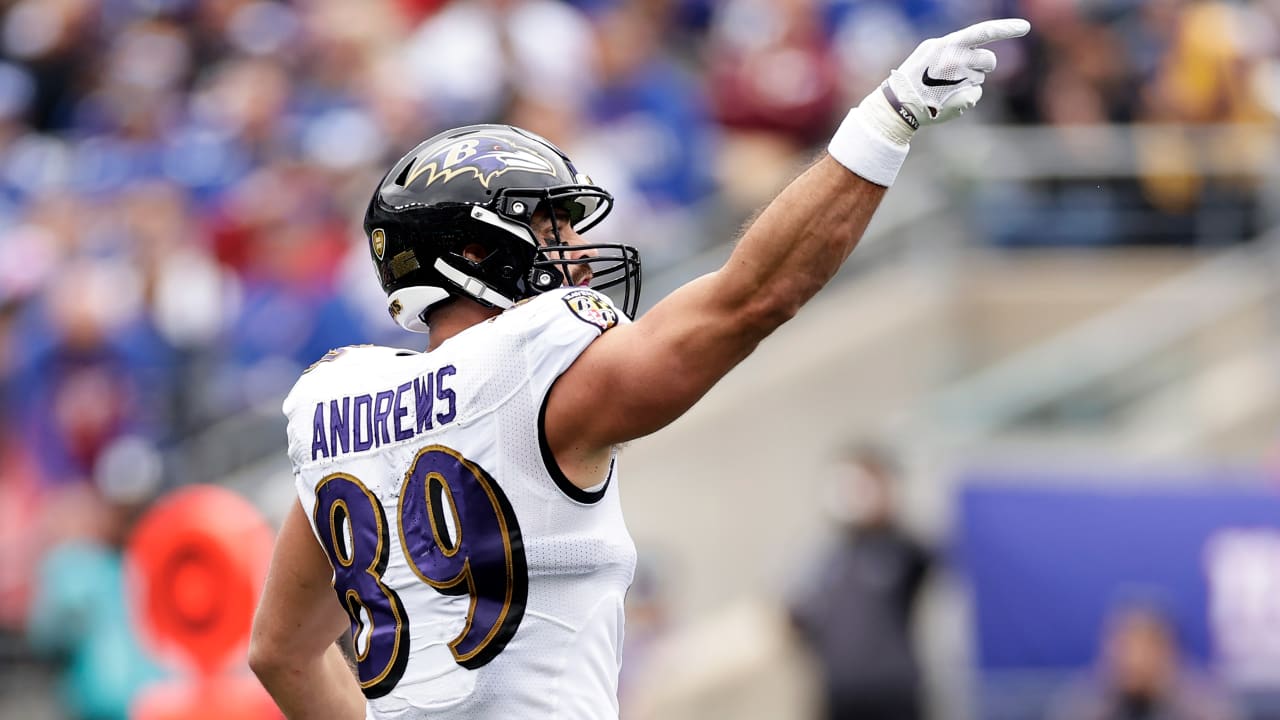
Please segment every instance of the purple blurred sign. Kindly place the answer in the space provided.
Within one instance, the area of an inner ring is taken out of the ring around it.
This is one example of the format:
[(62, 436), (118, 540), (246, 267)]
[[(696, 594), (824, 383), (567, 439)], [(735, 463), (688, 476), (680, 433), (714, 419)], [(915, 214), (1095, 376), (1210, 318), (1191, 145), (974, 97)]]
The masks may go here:
[(1107, 612), (1125, 602), (1154, 603), (1171, 616), (1186, 654), (1212, 666), (1217, 673), (1237, 686), (1280, 687), (1280, 491), (1259, 487), (1222, 486), (1221, 478), (1205, 477), (1190, 488), (1182, 477), (1178, 488), (1146, 482), (1136, 489), (1131, 475), (1100, 484), (1098, 478), (1036, 477), (989, 473), (969, 475), (959, 502), (959, 554), (970, 580), (974, 605), (978, 662), (983, 671), (1074, 668), (1090, 664), (1097, 655), (1098, 640)]

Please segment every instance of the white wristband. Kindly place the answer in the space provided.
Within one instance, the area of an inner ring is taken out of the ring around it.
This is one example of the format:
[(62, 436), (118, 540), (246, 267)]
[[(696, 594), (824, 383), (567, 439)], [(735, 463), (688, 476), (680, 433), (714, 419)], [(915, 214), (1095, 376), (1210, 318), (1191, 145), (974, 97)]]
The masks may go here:
[(850, 111), (828, 144), (828, 152), (834, 159), (859, 176), (875, 184), (887, 187), (891, 186), (907, 156), (910, 146), (890, 139), (870, 122), (866, 114), (868, 110), (860, 106)]

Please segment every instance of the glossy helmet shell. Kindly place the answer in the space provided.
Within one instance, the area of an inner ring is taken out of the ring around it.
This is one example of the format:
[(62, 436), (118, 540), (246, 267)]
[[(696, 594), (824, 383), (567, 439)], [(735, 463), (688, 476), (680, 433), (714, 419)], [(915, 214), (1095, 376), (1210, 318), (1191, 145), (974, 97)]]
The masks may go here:
[[(508, 125), (473, 125), (444, 132), (423, 142), (399, 160), (382, 179), (371, 200), (364, 219), (365, 237), (393, 318), (408, 331), (427, 332), (426, 316), (433, 306), (452, 297), (464, 297), (499, 309), (563, 284), (566, 247), (557, 242), (542, 246), (530, 225), (535, 210), (544, 203), (567, 212), (573, 229), (581, 234), (600, 222), (612, 208), (613, 197), (579, 172), (560, 149), (535, 134)], [(632, 247), (619, 245), (576, 245), (572, 250), (592, 249), (592, 259), (570, 262), (593, 262), (593, 288), (625, 284), (624, 312), (633, 315), (639, 292), (639, 253)], [(465, 258), (464, 248), (479, 243), (489, 252), (481, 261)]]

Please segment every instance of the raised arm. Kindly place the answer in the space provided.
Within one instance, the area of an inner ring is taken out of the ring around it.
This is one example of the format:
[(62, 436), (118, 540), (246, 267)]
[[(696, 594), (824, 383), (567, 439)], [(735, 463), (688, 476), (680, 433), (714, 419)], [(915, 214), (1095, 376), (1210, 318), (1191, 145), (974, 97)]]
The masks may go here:
[(943, 122), (963, 113), (980, 99), (985, 75), (996, 67), (995, 54), (978, 46), (996, 40), (1021, 36), (1030, 30), (1026, 20), (1009, 19), (984, 22), (921, 44), (884, 83), (851, 111), (831, 141), (827, 153), (790, 184), (766, 208), (750, 226), (724, 266), (679, 288), (632, 325), (615, 327), (589, 346), (555, 385), (548, 401), (545, 425), (548, 443), (569, 480), (584, 487), (599, 482), (610, 446), (651, 433), (675, 420), (828, 282), (855, 247), (906, 156), (912, 136), (922, 126)]

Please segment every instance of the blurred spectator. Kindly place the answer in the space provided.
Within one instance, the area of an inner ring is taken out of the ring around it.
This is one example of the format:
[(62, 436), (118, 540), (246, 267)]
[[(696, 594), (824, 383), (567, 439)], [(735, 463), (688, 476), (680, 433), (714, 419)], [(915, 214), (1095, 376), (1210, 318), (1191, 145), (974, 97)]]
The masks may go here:
[(641, 250), (647, 266), (665, 266), (700, 249), (706, 239), (699, 216), (714, 189), (713, 175), (718, 139), (701, 78), (679, 63), (664, 42), (673, 20), (668, 7), (642, 0), (618, 0), (591, 16), (599, 87), (588, 98), (585, 116), (594, 130), (591, 141), (596, 148), (578, 162), (594, 162), (606, 167), (602, 182), (613, 173), (623, 194), (618, 199), (619, 208), (641, 221), (623, 242), (632, 242)]
[(1192, 672), (1182, 666), (1175, 630), (1167, 617), (1156, 608), (1148, 605), (1133, 605), (1118, 610), (1108, 623), (1102, 642), (1102, 655), (1097, 675), (1065, 691), (1050, 710), (1048, 717), (1052, 720), (1233, 720), (1241, 717), (1228, 701)]
[(146, 411), (149, 403), (161, 401), (170, 389), (166, 379), (148, 372), (154, 368), (150, 358), (132, 352), (126, 340), (143, 337), (145, 320), (140, 316), (141, 286), (135, 267), (121, 261), (80, 259), (61, 268), (59, 283), (51, 287), (43, 303), (31, 308), (27, 323), (25, 357), (15, 370), (15, 403), (21, 414), (27, 441), (37, 454), (43, 481), (54, 485), (84, 482), (90, 479), (99, 456), (112, 441), (126, 432), (138, 432), (154, 414)]
[(906, 532), (896, 518), (897, 469), (885, 450), (862, 445), (842, 455), (832, 479), (835, 498), (832, 506), (842, 532), (824, 552), (809, 581), (801, 587), (789, 605), (793, 623), (819, 663), (826, 704), (826, 718), (833, 720), (910, 720), (924, 717), (921, 680), (912, 640), (913, 612), (931, 562), (929, 551)]
[(1005, 196), (988, 196), (979, 207), (987, 233), (1004, 245), (1186, 244), (1193, 242), (1239, 242), (1255, 236), (1263, 227), (1258, 188), (1262, 179), (1256, 159), (1273, 154), (1275, 113), (1267, 108), (1280, 31), (1273, 3), (1212, 0), (1105, 0), (1083, 3), (1048, 0), (1018, 0), (999, 3), (1008, 11), (1028, 17), (1036, 29), (1023, 43), (1025, 57), (1001, 68), (995, 79), (1005, 78), (1005, 109), (1010, 119), (1061, 130), (1056, 142), (1093, 156), (1107, 150), (1083, 144), (1088, 138), (1071, 131), (1082, 126), (1141, 123), (1132, 150), (1136, 174), (1051, 178), (999, 188)]
[[(38, 530), (44, 509), (35, 461), (26, 445), (12, 424), (16, 418), (6, 417), (7, 413), (0, 413), (0, 631), (15, 630), (24, 625), (32, 588), (30, 584), (41, 548)], [(10, 410), (14, 391), (11, 382), (12, 376), (6, 363), (9, 347), (0, 348), (0, 409)], [(14, 307), (0, 301), (0, 335), (4, 332)]]
[(36, 588), (28, 619), (28, 640), (34, 650), (56, 661), (60, 668), (60, 697), (63, 709), (73, 720), (127, 720), (129, 704), (143, 687), (165, 675), (143, 650), (127, 606), (126, 573), (121, 552), (125, 536), (141, 504), (153, 489), (159, 473), (149, 452), (125, 449), (113, 468), (103, 476), (105, 492), (88, 485), (68, 486), (49, 499), (59, 512), (47, 516), (49, 526), (44, 533), (48, 548), (36, 575)]
[(101, 58), (101, 47), (91, 40), (94, 30), (94, 3), (86, 0), (23, 0), (10, 4), (0, 27), (0, 46), (5, 57), (22, 64), (35, 79), (35, 96), (30, 115), (32, 126), (41, 131), (67, 130), (73, 125), (73, 109), (86, 88), (85, 81), (94, 75), (93, 70)]
[(731, 0), (724, 5), (712, 46), (710, 76), (719, 119), (724, 126), (735, 130), (769, 132), (790, 141), (794, 150), (818, 144), (828, 134), (837, 109), (839, 83), (836, 63), (822, 26), (817, 0), (787, 0), (783, 2), (763, 2), (759, 0)]
[(770, 197), (795, 173), (796, 156), (820, 144), (832, 126), (841, 101), (838, 64), (823, 27), (819, 3), (814, 0), (788, 0), (782, 3), (759, 0), (731, 0), (722, 4), (713, 21), (707, 59), (711, 99), (718, 119), (725, 129), (726, 148), (720, 170), (726, 195), (745, 213)]
[(663, 267), (700, 249), (708, 236), (703, 225), (713, 186), (712, 172), (717, 146), (709, 112), (696, 78), (679, 63), (666, 43), (675, 17), (660, 4), (628, 0), (590, 4), (588, 47), (580, 49), (591, 59), (594, 72), (579, 79), (567, 96), (544, 91), (545, 82), (528, 83), (514, 88), (507, 116), (511, 122), (534, 131), (565, 148), (580, 169), (614, 195), (616, 220), (592, 231), (594, 241), (633, 244), (640, 248), (647, 267)]
[[(1168, 47), (1142, 89), (1140, 119), (1159, 128), (1138, 151), (1144, 197), (1154, 206), (1170, 216), (1190, 216), (1187, 233), (1229, 240), (1247, 238), (1260, 230), (1256, 194), (1260, 178), (1250, 171), (1252, 158), (1269, 156), (1275, 149), (1274, 133), (1256, 132), (1252, 127), (1270, 119), (1255, 81), (1263, 63), (1275, 55), (1278, 46), (1277, 29), (1269, 15), (1252, 6), (1215, 0), (1192, 3), (1159, 2), (1146, 11), (1163, 34)], [(1203, 145), (1190, 131), (1173, 125), (1240, 125)], [(1207, 177), (1202, 169), (1212, 164), (1230, 164), (1243, 168), (1237, 176)]]
[(512, 92), (537, 93), (547, 103), (577, 102), (595, 86), (591, 31), (585, 17), (570, 6), (553, 0), (456, 0), (423, 23), (406, 44), (407, 63), (420, 97), (428, 104), (435, 127), (446, 127), (486, 121), (500, 115)]

